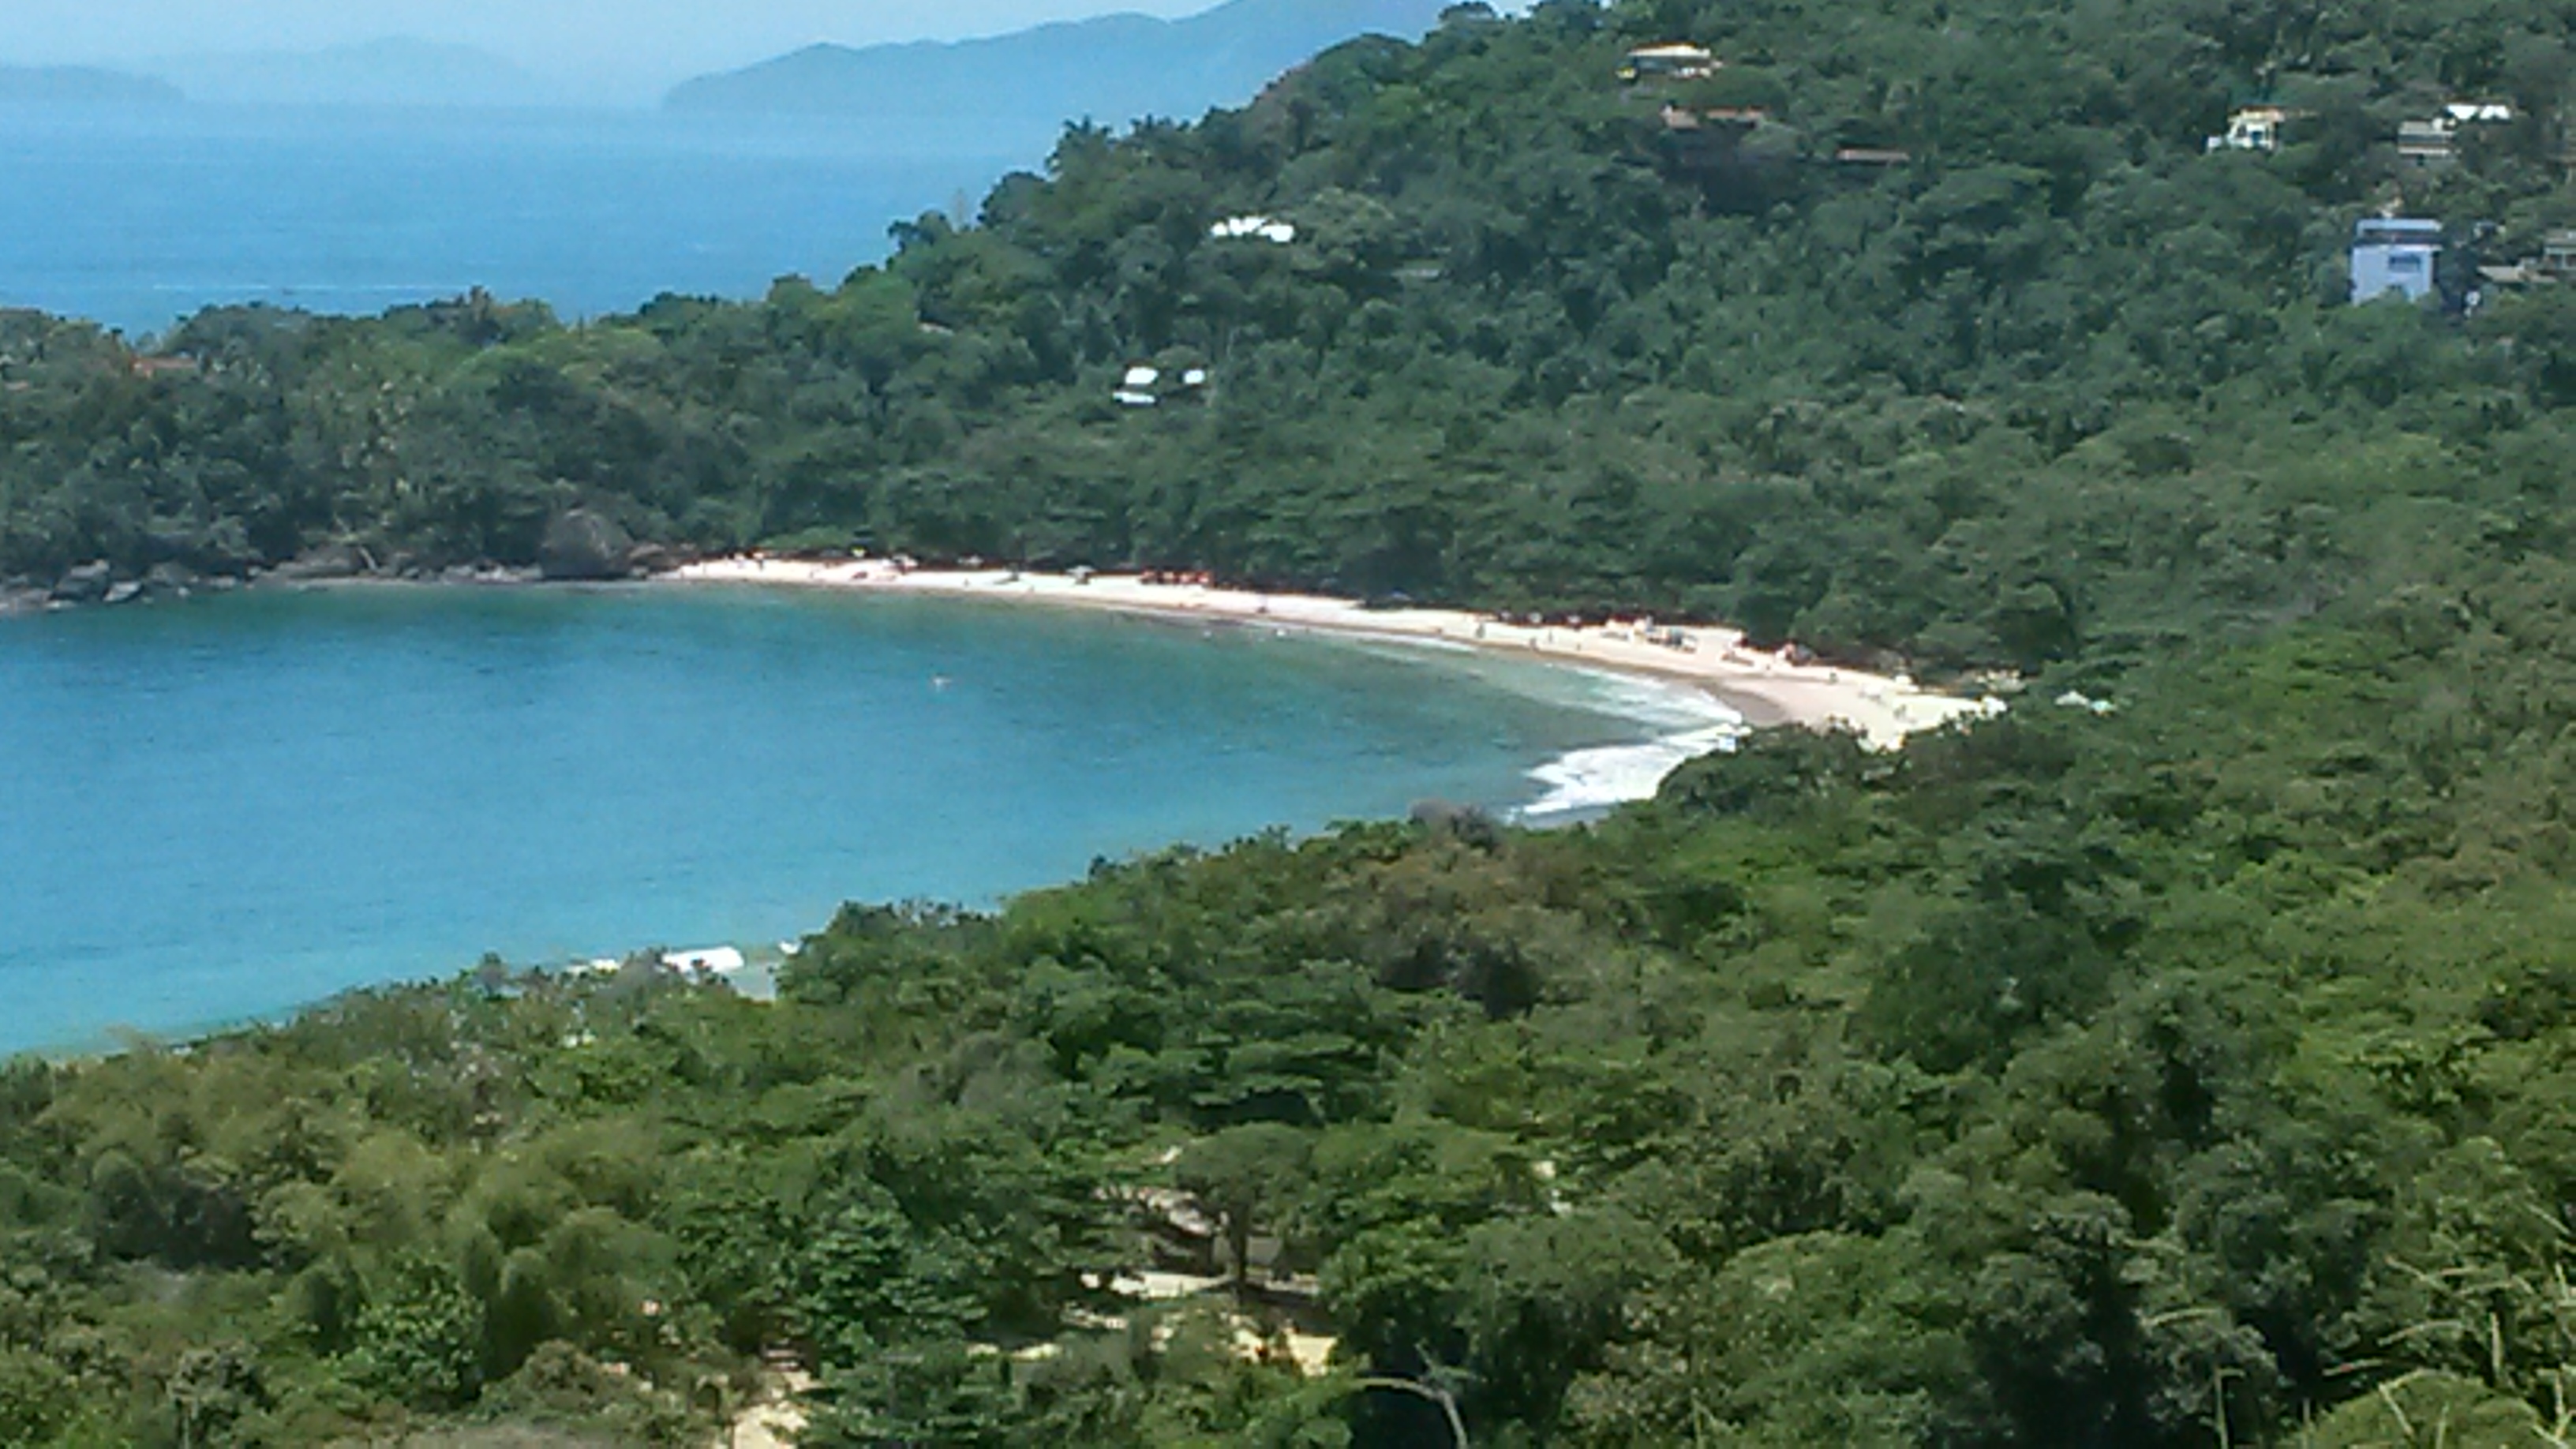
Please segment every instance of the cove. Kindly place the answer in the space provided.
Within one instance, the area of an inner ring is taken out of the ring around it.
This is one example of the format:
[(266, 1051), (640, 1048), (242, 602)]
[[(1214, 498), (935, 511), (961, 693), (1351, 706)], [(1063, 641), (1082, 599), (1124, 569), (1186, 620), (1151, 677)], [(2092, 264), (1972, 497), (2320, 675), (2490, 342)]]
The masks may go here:
[(357, 985), (452, 974), (488, 951), (534, 965), (651, 947), (773, 941), (820, 927), (844, 900), (932, 899), (973, 904), (1079, 876), (1095, 858), (1395, 814), (1430, 796), (1509, 810), (1532, 804), (1546, 763), (1633, 747), (1690, 722), (1687, 696), (1559, 669), (1296, 635), (943, 600), (838, 597), (744, 589), (448, 589), (382, 587), (249, 595), (0, 621), (0, 1052), (96, 1046), (120, 1028), (172, 1034), (271, 1015)]

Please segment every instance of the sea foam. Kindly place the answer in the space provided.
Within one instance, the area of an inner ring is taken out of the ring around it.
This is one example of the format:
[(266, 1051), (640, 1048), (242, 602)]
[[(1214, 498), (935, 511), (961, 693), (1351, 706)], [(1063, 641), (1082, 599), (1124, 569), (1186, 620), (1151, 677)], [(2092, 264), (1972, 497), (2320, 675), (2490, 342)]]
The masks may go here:
[(1682, 684), (1586, 671), (1592, 707), (1657, 729), (1651, 740), (1572, 750), (1528, 772), (1545, 793), (1518, 811), (1518, 819), (1539, 824), (1652, 797), (1665, 779), (1683, 764), (1710, 753), (1734, 749), (1748, 728), (1742, 714), (1699, 689)]

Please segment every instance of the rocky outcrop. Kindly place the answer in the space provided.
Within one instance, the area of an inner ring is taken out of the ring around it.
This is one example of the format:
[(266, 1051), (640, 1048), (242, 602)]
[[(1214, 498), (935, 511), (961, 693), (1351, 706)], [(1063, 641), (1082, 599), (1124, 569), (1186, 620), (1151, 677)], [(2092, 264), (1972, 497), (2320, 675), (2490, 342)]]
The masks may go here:
[(154, 598), (186, 598), (203, 584), (203, 579), (196, 571), (181, 564), (166, 562), (154, 565), (147, 573), (143, 582), (146, 593)]
[(63, 604), (90, 604), (104, 600), (115, 583), (113, 566), (105, 561), (99, 561), (68, 569), (54, 585), (49, 596), (53, 602)]
[(483, 564), (452, 566), (433, 575), (422, 576), (443, 585), (514, 586), (543, 582), (545, 576), (538, 569)]
[(576, 509), (557, 517), (547, 530), (540, 549), (539, 564), (545, 580), (566, 581), (623, 579), (631, 575), (635, 540), (611, 519), (590, 510)]
[(343, 542), (324, 545), (306, 552), (295, 559), (277, 566), (270, 577), (287, 582), (317, 582), (353, 578), (372, 571), (370, 561), (356, 545)]

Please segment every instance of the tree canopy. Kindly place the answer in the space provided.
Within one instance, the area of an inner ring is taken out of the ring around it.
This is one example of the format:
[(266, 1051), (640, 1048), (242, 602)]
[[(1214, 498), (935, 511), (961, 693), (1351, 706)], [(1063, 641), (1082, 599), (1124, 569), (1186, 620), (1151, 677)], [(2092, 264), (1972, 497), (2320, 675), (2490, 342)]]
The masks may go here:
[[(1044, 175), (1005, 180), (974, 224), (907, 222), (890, 264), (739, 305), (674, 298), (578, 328), (482, 296), (364, 321), (216, 310), (161, 341), (162, 368), (85, 326), (26, 316), (0, 325), (0, 570), (40, 584), (82, 561), (231, 575), (343, 546), (392, 569), (530, 560), (574, 507), (667, 546), (834, 545), (1092, 566), (1145, 565), (1496, 607), (1702, 613), (1837, 654), (2025, 677), (2012, 709), (1880, 756), (1841, 736), (1764, 735), (1594, 826), (1534, 834), (1454, 815), (1120, 862), (992, 912), (856, 905), (806, 943), (773, 1006), (652, 971), (571, 980), (502, 970), (355, 997), (217, 1041), (0, 1073), (0, 1445), (307, 1443), (489, 1422), (693, 1443), (772, 1353), (820, 1374), (810, 1445), (1438, 1443), (1445, 1397), (1479, 1445), (2497, 1445), (2568, 1439), (2576, 1062), (2576, 577), (2565, 476), (2576, 298), (2480, 278), (2576, 218), (2561, 159), (2572, 10), (2541, 3), (2055, 7), (2024, 0), (1547, 0), (1522, 20), (1461, 7), (1423, 43), (1358, 42), (1197, 123), (1067, 131)], [(2445, 305), (2347, 304), (2342, 252), (2356, 216), (2395, 205), (2446, 223)], [(2395, 127), (2454, 98), (2511, 104), (2439, 169), (2400, 162)], [(1617, 80), (1630, 47), (1684, 38), (1728, 63), (1706, 84)], [(2206, 148), (2247, 100), (2291, 113), (2277, 153)], [(1184, 1266), (1230, 1285), (1169, 1305), (1121, 1288), (1122, 1275)], [(1114, 401), (1131, 366), (1209, 380)], [(1334, 1340), (1321, 1374), (1292, 1362), (1292, 1324)]]

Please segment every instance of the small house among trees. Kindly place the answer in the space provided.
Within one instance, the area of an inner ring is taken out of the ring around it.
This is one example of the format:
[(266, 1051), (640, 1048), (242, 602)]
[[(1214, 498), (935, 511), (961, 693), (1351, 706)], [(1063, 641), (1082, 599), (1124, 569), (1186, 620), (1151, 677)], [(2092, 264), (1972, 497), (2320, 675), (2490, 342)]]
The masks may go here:
[(2431, 220), (2399, 218), (2367, 218), (2356, 224), (2351, 253), (2352, 283), (2351, 300), (2358, 305), (2394, 292), (2413, 302), (2429, 295), (2434, 288), (2434, 264), (2442, 249), (2441, 223)]
[(2550, 232), (2545, 236), (2537, 270), (2551, 279), (2564, 281), (2576, 277), (2576, 230), (2561, 229)]
[(2227, 131), (2222, 135), (2209, 137), (2206, 144), (2209, 151), (2231, 150), (2271, 153), (2279, 149), (2288, 114), (2277, 106), (2240, 107), (2231, 113)]
[(2512, 105), (2484, 102), (2451, 102), (2431, 118), (2402, 122), (2395, 141), (2401, 164), (2420, 170), (2446, 168), (2457, 160), (2457, 137), (2466, 126), (2509, 123), (2516, 118)]
[(2455, 161), (2456, 155), (2451, 130), (2437, 120), (2401, 122), (2396, 139), (2397, 154), (2402, 165), (2422, 170), (2447, 167)]
[(1620, 80), (1632, 83), (1653, 80), (1685, 81), (1709, 78), (1721, 68), (1721, 63), (1705, 48), (1685, 43), (1665, 43), (1631, 50), (1618, 73)]

